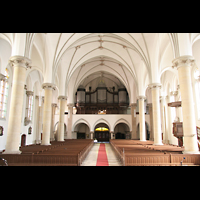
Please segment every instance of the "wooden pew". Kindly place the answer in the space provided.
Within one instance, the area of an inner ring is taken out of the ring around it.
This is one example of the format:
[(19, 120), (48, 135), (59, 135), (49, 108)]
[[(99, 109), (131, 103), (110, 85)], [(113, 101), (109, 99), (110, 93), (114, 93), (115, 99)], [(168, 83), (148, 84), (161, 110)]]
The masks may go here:
[(1, 157), (2, 157), (8, 161), (8, 165), (13, 166), (17, 165), (20, 166), (20, 165), (25, 166), (74, 166), (80, 166), (80, 165), (83, 161), (89, 152), (93, 145), (93, 140), (68, 140), (66, 141), (61, 143), (57, 142), (52, 142), (52, 145), (47, 147), (38, 145), (33, 145), (22, 149), (22, 154), (2, 154)]
[[(153, 142), (151, 141), (142, 142), (134, 140), (110, 140), (110, 143), (116, 154), (118, 158), (124, 166), (179, 166), (181, 165), (181, 161), (183, 161), (183, 165), (200, 165), (200, 155), (198, 154), (182, 154), (183, 148), (175, 146), (166, 145), (158, 146), (153, 145)], [(183, 160), (183, 158), (184, 157), (187, 159)]]

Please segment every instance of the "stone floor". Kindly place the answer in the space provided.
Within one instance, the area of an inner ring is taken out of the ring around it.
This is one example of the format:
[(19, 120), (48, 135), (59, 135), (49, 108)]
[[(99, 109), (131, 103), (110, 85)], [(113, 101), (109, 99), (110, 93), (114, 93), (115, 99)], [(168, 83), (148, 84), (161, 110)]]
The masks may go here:
[[(98, 151), (99, 149), (100, 143), (95, 143), (94, 145), (88, 154), (84, 161), (81, 165), (82, 166), (96, 166), (97, 159), (98, 155)], [(120, 162), (118, 160), (110, 144), (109, 143), (105, 143), (107, 156), (108, 160), (109, 166), (122, 166)]]

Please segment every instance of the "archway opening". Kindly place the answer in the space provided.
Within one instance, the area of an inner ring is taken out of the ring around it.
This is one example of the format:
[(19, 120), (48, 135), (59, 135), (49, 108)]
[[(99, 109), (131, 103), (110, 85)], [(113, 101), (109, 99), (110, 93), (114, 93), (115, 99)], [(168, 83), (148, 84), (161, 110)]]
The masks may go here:
[(120, 124), (117, 124), (114, 130), (115, 135), (115, 139), (129, 139), (131, 138), (130, 131), (130, 130), (127, 124), (123, 123), (118, 123)]
[(91, 138), (90, 134), (90, 130), (87, 124), (83, 123), (79, 123), (79, 125), (78, 123), (74, 129), (74, 133), (76, 134), (76, 137), (74, 138), (79, 139), (89, 139)]
[(110, 141), (109, 140), (110, 136), (109, 135), (109, 131), (110, 133), (108, 125), (104, 123), (100, 123), (95, 126), (95, 131), (94, 129), (95, 133), (95, 139), (97, 139), (97, 141), (102, 142)]

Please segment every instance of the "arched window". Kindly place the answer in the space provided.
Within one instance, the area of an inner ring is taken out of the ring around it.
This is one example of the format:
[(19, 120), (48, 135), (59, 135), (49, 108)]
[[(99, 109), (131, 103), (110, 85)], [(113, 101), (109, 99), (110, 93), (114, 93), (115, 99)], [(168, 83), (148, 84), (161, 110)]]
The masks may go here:
[(200, 120), (200, 74), (198, 69), (195, 69), (194, 73), (195, 83), (195, 94), (196, 98), (197, 110), (198, 120)]
[(3, 77), (0, 83), (0, 118), (6, 118), (7, 107), (8, 95), (9, 84), (8, 83), (9, 76), (9, 72), (7, 68), (6, 67), (5, 73), (5, 77)]

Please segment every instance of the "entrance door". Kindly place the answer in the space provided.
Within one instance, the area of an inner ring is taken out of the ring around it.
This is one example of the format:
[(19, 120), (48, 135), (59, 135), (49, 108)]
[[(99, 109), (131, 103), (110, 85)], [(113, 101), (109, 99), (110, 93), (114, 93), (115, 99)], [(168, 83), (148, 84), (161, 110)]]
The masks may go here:
[(95, 137), (98, 141), (102, 142), (100, 141), (109, 141), (109, 132), (107, 131), (102, 132), (100, 131), (95, 131)]
[(21, 144), (22, 148), (24, 146), (26, 146), (26, 135), (24, 133), (21, 137)]

